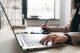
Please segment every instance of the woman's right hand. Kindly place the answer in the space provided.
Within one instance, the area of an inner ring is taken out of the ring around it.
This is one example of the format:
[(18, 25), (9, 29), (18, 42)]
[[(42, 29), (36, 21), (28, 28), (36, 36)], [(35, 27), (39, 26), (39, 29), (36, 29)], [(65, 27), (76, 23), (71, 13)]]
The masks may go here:
[(49, 31), (50, 28), (48, 26), (44, 25), (43, 26), (42, 24), (41, 29), (45, 31)]

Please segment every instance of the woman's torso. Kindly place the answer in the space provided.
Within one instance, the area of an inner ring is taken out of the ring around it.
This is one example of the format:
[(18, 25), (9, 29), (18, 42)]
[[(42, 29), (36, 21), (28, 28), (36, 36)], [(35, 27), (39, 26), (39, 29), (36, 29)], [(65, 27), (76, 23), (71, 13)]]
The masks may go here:
[(72, 18), (69, 29), (70, 32), (78, 32), (78, 30), (80, 22), (80, 8), (78, 9), (77, 9), (73, 17)]

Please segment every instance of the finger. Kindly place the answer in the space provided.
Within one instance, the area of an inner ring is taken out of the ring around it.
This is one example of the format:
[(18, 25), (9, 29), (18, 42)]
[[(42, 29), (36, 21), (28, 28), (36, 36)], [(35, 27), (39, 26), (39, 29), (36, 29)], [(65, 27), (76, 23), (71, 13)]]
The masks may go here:
[(53, 45), (57, 45), (62, 44), (62, 42), (60, 38), (56, 38), (54, 41)]
[(44, 26), (43, 25), (42, 30), (45, 30), (46, 28), (46, 26)]
[(48, 42), (53, 42), (54, 41), (56, 37), (52, 35), (50, 35), (48, 39), (47, 39), (45, 43), (47, 46)]
[[(52, 37), (50, 38), (54, 39), (54, 36), (49, 34), (49, 35), (44, 37), (44, 38), (41, 39), (40, 43), (43, 44), (44, 44), (44, 42), (48, 40), (48, 38)], [(46, 42), (46, 44), (47, 44), (47, 43)]]
[(40, 43), (43, 44), (44, 44), (44, 43), (49, 37), (50, 36), (45, 36), (45, 37), (41, 39)]
[(46, 26), (47, 25), (42, 25), (42, 28), (45, 28)]
[(45, 41), (46, 46), (48, 43), (48, 42), (52, 40), (53, 39), (49, 38)]
[(58, 34), (54, 34), (54, 36), (58, 36)]
[(53, 40), (57, 38), (59, 37), (57, 36), (56, 36), (53, 34), (49, 34), (50, 38)]

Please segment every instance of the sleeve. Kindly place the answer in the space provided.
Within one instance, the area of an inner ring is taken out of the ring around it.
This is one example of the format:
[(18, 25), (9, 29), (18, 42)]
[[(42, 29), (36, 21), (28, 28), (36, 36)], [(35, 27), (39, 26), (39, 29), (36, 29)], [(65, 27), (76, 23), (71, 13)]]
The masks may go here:
[(66, 35), (68, 38), (68, 40), (64, 43), (68, 44), (72, 44), (72, 42), (71, 37), (67, 34), (63, 34)]
[(73, 46), (74, 45), (78, 45), (79, 42), (80, 44), (80, 32), (68, 32), (67, 35), (70, 39), (67, 41), (72, 41)]

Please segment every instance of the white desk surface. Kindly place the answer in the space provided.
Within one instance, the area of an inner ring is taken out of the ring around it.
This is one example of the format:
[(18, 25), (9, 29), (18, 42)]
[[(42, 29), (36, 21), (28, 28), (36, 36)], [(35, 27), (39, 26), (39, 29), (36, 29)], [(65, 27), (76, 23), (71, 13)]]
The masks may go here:
[(28, 51), (30, 52), (26, 51), (28, 52), (23, 52), (19, 46), (19, 45), (16, 40), (15, 37), (10, 29), (4, 29), (0, 30), (0, 53), (80, 53), (80, 47), (68, 45), (63, 47), (55, 48), (48, 49), (37, 51)]

